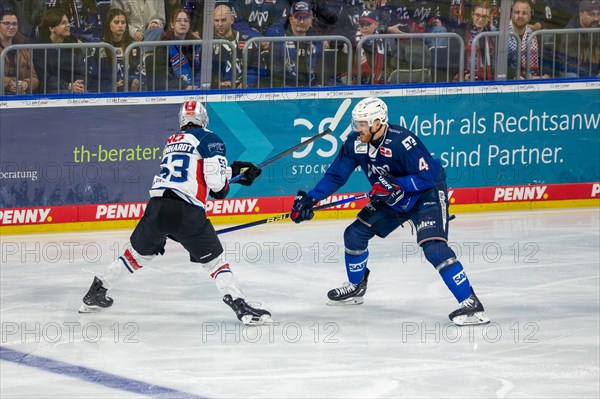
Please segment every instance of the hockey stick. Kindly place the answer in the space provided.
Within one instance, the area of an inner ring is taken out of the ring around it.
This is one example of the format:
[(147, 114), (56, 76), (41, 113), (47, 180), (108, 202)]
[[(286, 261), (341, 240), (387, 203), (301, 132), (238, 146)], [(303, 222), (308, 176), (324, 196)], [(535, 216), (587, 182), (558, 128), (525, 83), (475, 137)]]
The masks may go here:
[[(329, 134), (333, 132), (336, 128), (344, 114), (349, 107), (351, 103), (351, 99), (345, 99), (342, 104), (338, 109), (329, 126), (326, 130), (296, 145), (273, 157), (268, 159), (257, 165), (261, 169), (280, 159), (313, 142), (324, 136)], [(229, 180), (229, 184), (234, 183), (241, 179), (243, 175), (243, 172)]]
[[(234, 226), (216, 231), (217, 234), (221, 234), (239, 230), (259, 225), (272, 223), (290, 218), (291, 212), (289, 213), (281, 214), (268, 218), (236, 226)], [(360, 195), (351, 197), (326, 204), (321, 205), (313, 208), (313, 210), (320, 210), (328, 208), (363, 199), (368, 197), (368, 193), (365, 193)]]

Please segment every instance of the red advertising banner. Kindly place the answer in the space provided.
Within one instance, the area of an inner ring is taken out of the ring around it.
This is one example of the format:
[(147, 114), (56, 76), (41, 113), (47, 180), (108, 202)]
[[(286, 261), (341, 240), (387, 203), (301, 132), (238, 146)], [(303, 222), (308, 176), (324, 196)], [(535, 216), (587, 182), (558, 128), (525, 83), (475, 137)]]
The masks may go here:
[[(537, 185), (449, 189), (449, 196), (451, 205), (463, 205), (478, 204), (482, 205), (481, 210), (486, 210), (486, 204), (491, 211), (493, 204), (504, 203), (539, 203), (555, 201), (600, 199), (600, 182), (585, 183)], [(38, 225), (137, 220), (143, 215), (146, 203), (93, 204), (0, 209), (0, 226), (15, 226)], [(208, 216), (217, 220), (222, 216), (247, 216), (250, 221), (255, 216), (289, 212), (294, 198), (292, 195), (283, 197), (268, 197), (238, 198), (209, 201), (207, 207)], [(322, 212), (330, 212), (344, 210), (361, 209), (368, 201), (364, 199), (323, 210)], [(318, 204), (320, 205), (341, 200), (360, 193), (334, 195)]]

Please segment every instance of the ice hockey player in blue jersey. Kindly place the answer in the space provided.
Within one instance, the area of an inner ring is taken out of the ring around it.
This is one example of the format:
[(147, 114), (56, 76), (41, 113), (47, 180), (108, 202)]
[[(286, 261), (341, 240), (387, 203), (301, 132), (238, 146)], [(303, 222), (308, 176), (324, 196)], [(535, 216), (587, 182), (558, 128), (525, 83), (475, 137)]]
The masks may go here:
[(434, 159), (418, 137), (404, 127), (388, 124), (387, 106), (381, 99), (370, 97), (360, 101), (352, 111), (352, 132), (348, 137), (334, 161), (314, 188), (308, 192), (298, 191), (292, 208), (291, 217), (297, 224), (314, 216), (313, 207), (319, 200), (327, 198), (345, 184), (355, 169), (359, 166), (372, 186), (369, 203), (358, 213), (357, 219), (346, 228), (344, 236), (346, 270), (349, 282), (328, 292), (329, 305), (354, 305), (363, 303), (370, 271), (367, 267), (369, 240), (375, 236), (384, 238), (405, 222), (411, 222), (416, 228), (418, 244), (422, 247), (426, 259), (436, 268), (445, 283), (459, 303), (459, 308), (448, 315), (456, 325), (489, 324), (489, 318), (485, 315), (483, 306), (475, 294), (462, 265), (448, 244), (448, 199), (445, 172), (438, 159)]
[(199, 264), (212, 277), (223, 297), (223, 301), (232, 308), (239, 320), (248, 325), (258, 325), (270, 321), (270, 313), (266, 310), (254, 308), (246, 302), (228, 263), (224, 263), (221, 259), (223, 248), (213, 227), (206, 215), (206, 204), (208, 195), (216, 199), (224, 199), (229, 191), (229, 179), (242, 173), (239, 183), (248, 187), (261, 173), (261, 169), (249, 162), (235, 161), (228, 167), (225, 144), (216, 134), (207, 129), (209, 120), (205, 107), (198, 101), (187, 101), (182, 106), (179, 113), (180, 131), (170, 136), (164, 149), (160, 173), (155, 177), (150, 192), (151, 198), (141, 219), (130, 237), (131, 246), (99, 276), (95, 277), (79, 311), (83, 313), (93, 312), (112, 306), (114, 300), (106, 295), (108, 289), (113, 288), (116, 282), (124, 276), (139, 270), (159, 254), (163, 255), (167, 237), (179, 242), (189, 253), (191, 262)]

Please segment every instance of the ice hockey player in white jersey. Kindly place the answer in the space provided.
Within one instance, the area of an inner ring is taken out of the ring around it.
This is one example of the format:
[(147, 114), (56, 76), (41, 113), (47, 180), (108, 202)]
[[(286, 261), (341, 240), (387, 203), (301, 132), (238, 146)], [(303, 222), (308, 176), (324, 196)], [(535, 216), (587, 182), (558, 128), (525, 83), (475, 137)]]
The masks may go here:
[(191, 262), (199, 264), (215, 282), (226, 304), (232, 308), (239, 320), (248, 325), (258, 325), (270, 321), (270, 312), (252, 307), (245, 301), (244, 296), (228, 264), (221, 261), (222, 245), (206, 213), (206, 202), (209, 195), (216, 199), (224, 199), (229, 191), (229, 179), (242, 174), (238, 183), (248, 186), (261, 174), (261, 169), (249, 162), (235, 161), (229, 167), (226, 157), (226, 146), (219, 136), (207, 129), (209, 120), (205, 107), (198, 101), (185, 101), (179, 112), (180, 131), (170, 136), (164, 149), (160, 173), (154, 179), (150, 192), (150, 199), (143, 216), (130, 237), (130, 247), (100, 275), (95, 277), (79, 311), (83, 313), (92, 312), (112, 306), (114, 300), (105, 294), (124, 276), (133, 273), (145, 266), (156, 256), (164, 253), (167, 236), (179, 242), (189, 253)]

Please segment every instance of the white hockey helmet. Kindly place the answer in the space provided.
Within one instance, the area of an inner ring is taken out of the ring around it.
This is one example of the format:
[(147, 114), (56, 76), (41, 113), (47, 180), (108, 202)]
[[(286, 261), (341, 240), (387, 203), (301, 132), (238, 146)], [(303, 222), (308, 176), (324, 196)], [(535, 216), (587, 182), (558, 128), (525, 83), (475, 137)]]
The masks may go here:
[(357, 103), (352, 112), (352, 129), (357, 131), (357, 124), (361, 121), (366, 121), (369, 127), (373, 126), (375, 120), (379, 119), (382, 124), (386, 124), (388, 121), (388, 114), (387, 105), (381, 99), (374, 97), (368, 97)]
[(191, 123), (192, 124), (204, 128), (206, 128), (209, 122), (208, 114), (204, 106), (200, 102), (196, 101), (187, 101), (182, 104), (180, 109), (179, 116), (180, 128), (184, 127)]

